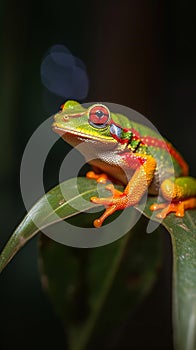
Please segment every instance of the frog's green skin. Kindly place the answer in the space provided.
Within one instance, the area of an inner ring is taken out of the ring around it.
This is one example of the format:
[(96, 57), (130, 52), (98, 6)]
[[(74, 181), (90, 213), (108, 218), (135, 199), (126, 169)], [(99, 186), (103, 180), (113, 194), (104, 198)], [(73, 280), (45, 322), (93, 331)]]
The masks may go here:
[(131, 121), (123, 115), (111, 113), (108, 108), (101, 104), (95, 104), (86, 109), (78, 103), (74, 101), (68, 101), (62, 106), (62, 110), (54, 116), (53, 130), (62, 136), (65, 141), (74, 146), (82, 143), (82, 152), (87, 160), (92, 166), (95, 172), (89, 172), (86, 177), (94, 178), (99, 182), (106, 182), (107, 178), (112, 178), (126, 186), (123, 193), (114, 189), (113, 185), (106, 186), (112, 193), (112, 197), (104, 198), (100, 198), (94, 197), (90, 199), (95, 203), (102, 204), (107, 208), (104, 214), (98, 219), (93, 222), (96, 227), (101, 226), (104, 220), (116, 210), (137, 204), (148, 188), (149, 194), (157, 195), (161, 185), (161, 194), (167, 203), (155, 204), (151, 206), (151, 210), (163, 209), (157, 216), (164, 217), (171, 211), (175, 212), (177, 216), (183, 216), (186, 209), (196, 207), (196, 179), (188, 176), (188, 166), (184, 160), (174, 147), (153, 130), (141, 124)]

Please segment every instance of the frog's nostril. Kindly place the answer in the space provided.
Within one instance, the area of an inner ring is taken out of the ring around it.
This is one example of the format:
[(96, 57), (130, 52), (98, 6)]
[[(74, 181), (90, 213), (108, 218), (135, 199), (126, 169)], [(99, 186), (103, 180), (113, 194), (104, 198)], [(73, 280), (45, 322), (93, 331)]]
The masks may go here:
[(69, 116), (63, 116), (63, 120), (65, 121), (69, 121)]

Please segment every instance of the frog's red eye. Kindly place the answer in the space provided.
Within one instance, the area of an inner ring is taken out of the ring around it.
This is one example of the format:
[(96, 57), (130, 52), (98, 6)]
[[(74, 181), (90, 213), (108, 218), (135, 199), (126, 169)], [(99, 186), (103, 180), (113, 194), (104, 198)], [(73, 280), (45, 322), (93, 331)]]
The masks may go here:
[(107, 125), (110, 118), (110, 114), (109, 110), (106, 106), (97, 104), (97, 105), (92, 106), (89, 110), (89, 123), (93, 126), (97, 128), (103, 128)]

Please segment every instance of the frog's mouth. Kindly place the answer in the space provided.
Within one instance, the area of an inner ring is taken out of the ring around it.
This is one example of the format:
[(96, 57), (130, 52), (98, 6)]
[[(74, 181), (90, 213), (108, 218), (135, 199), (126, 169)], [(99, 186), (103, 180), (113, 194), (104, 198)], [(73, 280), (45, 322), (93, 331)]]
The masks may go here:
[(52, 128), (54, 132), (55, 132), (65, 139), (68, 137), (73, 137), (74, 139), (74, 135), (77, 139), (83, 140), (87, 140), (98, 141), (103, 142), (103, 140), (108, 143), (116, 143), (116, 140), (108, 136), (108, 137), (104, 135), (103, 136), (99, 135), (100, 136), (88, 133), (88, 135), (77, 130), (77, 131), (73, 129), (69, 128), (65, 129), (60, 127), (59, 124), (54, 122), (52, 125)]

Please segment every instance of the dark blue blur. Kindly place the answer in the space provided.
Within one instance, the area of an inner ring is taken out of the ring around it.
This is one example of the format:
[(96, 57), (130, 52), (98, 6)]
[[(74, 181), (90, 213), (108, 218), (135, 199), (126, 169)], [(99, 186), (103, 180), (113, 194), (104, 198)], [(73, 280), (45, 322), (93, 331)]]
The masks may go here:
[(79, 101), (83, 101), (87, 96), (89, 84), (85, 65), (78, 57), (74, 57), (70, 51), (66, 47), (62, 45), (53, 45), (48, 51), (46, 55), (41, 64), (41, 68), (40, 70), (42, 83), (48, 90), (56, 95), (63, 97), (65, 100), (70, 99), (74, 99)]

